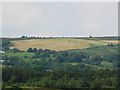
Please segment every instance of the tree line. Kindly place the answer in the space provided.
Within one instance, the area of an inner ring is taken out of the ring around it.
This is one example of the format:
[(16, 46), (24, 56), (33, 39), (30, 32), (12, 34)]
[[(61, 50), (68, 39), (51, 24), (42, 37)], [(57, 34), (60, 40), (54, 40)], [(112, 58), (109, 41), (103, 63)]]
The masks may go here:
[(2, 72), (3, 80), (3, 84), (7, 86), (11, 86), (13, 84), (18, 84), (20, 86), (33, 86), (37, 87), (52, 88), (111, 88), (117, 88), (119, 87), (118, 82), (118, 70), (108, 70), (110, 69), (102, 70), (91, 70), (75, 71), (76, 70), (68, 71), (63, 70), (53, 71), (47, 71), (41, 66), (35, 66), (29, 67), (31, 66), (20, 67), (14, 66), (12, 67), (7, 67), (3, 68), (3, 74)]

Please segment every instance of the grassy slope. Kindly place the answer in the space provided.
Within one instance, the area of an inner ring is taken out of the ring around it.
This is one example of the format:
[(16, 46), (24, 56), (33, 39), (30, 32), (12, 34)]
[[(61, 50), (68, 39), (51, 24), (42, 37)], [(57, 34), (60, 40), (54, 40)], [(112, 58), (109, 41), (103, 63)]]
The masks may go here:
[(11, 53), (4, 53), (3, 56), (6, 55), (9, 57), (13, 56), (17, 56), (21, 57), (28, 56), (30, 57), (34, 56), (34, 53), (30, 52), (21, 52), (15, 53), (9, 52)]
[(118, 46), (117, 45), (110, 47), (106, 46), (98, 47), (89, 48), (80, 50), (69, 50), (69, 52), (74, 52), (78, 53), (83, 52), (89, 54), (91, 56), (101, 56), (105, 55), (114, 54), (112, 53), (118, 54)]
[(25, 51), (29, 48), (36, 48), (40, 49), (40, 48), (44, 49), (48, 49), (52, 50), (61, 51), (73, 49), (82, 49), (91, 47), (95, 47), (107, 45), (109, 42), (107, 42), (99, 40), (100, 41), (92, 40), (79, 39), (69, 38), (65, 38), (67, 39), (63, 38), (59, 38), (55, 39), (37, 39), (25, 40), (21, 40), (11, 41), (11, 44), (12, 42), (15, 46), (10, 47), (11, 49), (15, 47), (21, 50)]
[[(118, 46), (116, 45), (117, 46), (108, 47), (107, 44), (109, 43), (104, 42), (100, 40), (100, 41), (89, 40), (79, 39), (65, 39), (62, 38), (58, 39), (38, 39), (24, 40), (12, 41), (18, 48), (24, 48), (28, 47), (27, 48), (31, 46), (34, 47), (44, 46), (41, 48), (45, 49), (46, 49), (46, 47), (47, 49), (52, 48), (55, 49), (59, 47), (60, 47), (59, 50), (61, 49), (61, 48), (65, 50), (73, 47), (77, 50), (67, 50), (70, 52), (80, 53), (81, 52), (88, 53), (86, 54), (90, 55), (90, 57), (98, 56), (102, 56), (112, 54), (117, 54), (118, 52)], [(8, 55), (8, 57), (13, 56), (18, 56), (24, 58), (22, 57), (26, 56), (30, 57), (34, 56), (34, 53), (26, 52), (22, 52), (18, 53), (6, 53), (3, 55)], [(25, 59), (25, 58), (23, 59), (28, 62), (37, 61), (41, 60), (39, 59), (41, 58), (32, 59), (32, 61), (31, 60), (30, 58)], [(107, 62), (103, 62), (101, 63), (104, 67), (104, 65), (108, 65), (109, 66), (113, 64)], [(99, 69), (100, 67), (87, 64), (84, 65), (87, 65), (98, 68)], [(77, 63), (70, 63), (72, 65), (74, 65), (72, 66), (79, 64)], [(65, 46), (69, 45), (70, 46), (69, 48)], [(84, 46), (84, 49), (79, 48), (81, 47), (83, 48)], [(21, 44), (19, 45), (17, 46), (17, 44)], [(70, 45), (71, 42), (71, 47)], [(56, 44), (61, 44), (59, 45)], [(26, 43), (26, 47), (25, 45)], [(51, 47), (49, 46), (53, 46)], [(103, 46), (104, 45), (106, 46)], [(50, 48), (48, 48), (47, 47), (48, 47)]]
[[(75, 53), (73, 52), (78, 53), (83, 52), (89, 55), (90, 55), (90, 59), (92, 56), (92, 58), (96, 56), (102, 56), (112, 54), (118, 54), (118, 49), (117, 44), (116, 46), (108, 47), (109, 46), (104, 46), (95, 48), (94, 46), (94, 48), (90, 48), (79, 50), (69, 50), (69, 53), (72, 53), (70, 52)], [(39, 58), (33, 58), (35, 59), (27, 58), (23, 58), (25, 56), (31, 57), (34, 56), (34, 53), (28, 52), (21, 52), (17, 53), (6, 53), (2, 55), (8, 55), (8, 57), (14, 56), (18, 56), (21, 57), (27, 62), (33, 63), (31, 62), (42, 60)], [(101, 64), (104, 66), (102, 67), (106, 67), (107, 66), (112, 68), (113, 66), (113, 64), (108, 62), (103, 62), (105, 61), (101, 62)], [(95, 65), (87, 64), (86, 64), (85, 62), (85, 65), (97, 68), (98, 69), (103, 68)], [(74, 66), (78, 64), (79, 63), (68, 63)], [(52, 54), (51, 57), (52, 59)], [(46, 59), (47, 61), (47, 58)]]
[[(95, 48), (91, 48), (80, 50), (69, 50), (69, 52), (74, 53), (74, 52), (77, 53), (83, 52), (91, 56), (89, 57), (92, 58), (98, 56), (102, 56), (100, 57), (112, 54), (118, 54), (118, 46), (116, 45), (117, 46), (107, 47), (108, 46), (96, 47), (97, 48), (93, 47)], [(91, 66), (92, 67), (96, 67), (97, 69), (104, 68), (105, 70), (105, 66), (107, 68), (113, 68), (114, 66), (114, 64), (109, 62), (103, 61), (101, 62), (102, 66), (102, 67), (94, 65), (88, 64), (85, 63), (85, 65)], [(76, 65), (74, 63), (71, 65)]]

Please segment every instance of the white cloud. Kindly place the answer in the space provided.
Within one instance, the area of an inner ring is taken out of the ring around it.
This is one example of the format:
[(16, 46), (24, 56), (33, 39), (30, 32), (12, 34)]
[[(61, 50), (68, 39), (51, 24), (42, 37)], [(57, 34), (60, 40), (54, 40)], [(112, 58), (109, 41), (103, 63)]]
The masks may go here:
[(29, 22), (33, 22), (39, 19), (39, 20), (43, 18), (44, 16), (44, 14), (39, 10), (35, 7), (31, 7), (27, 10), (26, 11), (22, 16), (20, 20), (20, 25), (25, 25), (31, 23)]
[[(3, 20), (4, 31), (4, 35), (9, 35), (7, 36), (14, 35), (24, 35), (22, 34), (29, 35), (41, 35), (39, 36), (48, 35), (52, 36), (60, 35), (65, 36), (63, 35), (74, 36), (82, 36), (91, 34), (98, 35), (107, 35), (111, 34), (116, 35), (118, 31), (117, 30), (117, 3), (4, 3), (3, 13), (4, 17)], [(17, 32), (16, 34), (14, 33)], [(114, 28), (114, 32), (113, 30)]]

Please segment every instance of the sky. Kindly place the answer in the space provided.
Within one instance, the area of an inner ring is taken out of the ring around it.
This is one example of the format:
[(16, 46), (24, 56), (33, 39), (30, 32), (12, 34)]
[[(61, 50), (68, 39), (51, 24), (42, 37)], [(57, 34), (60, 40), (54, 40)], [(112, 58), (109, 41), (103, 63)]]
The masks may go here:
[(82, 37), (91, 35), (94, 36), (114, 36), (118, 35), (118, 3), (116, 2), (55, 2), (29, 2), (4, 2), (2, 8), (2, 36), (9, 37), (19, 37), (24, 35), (27, 36), (63, 36), (68, 37), (66, 36), (75, 37)]

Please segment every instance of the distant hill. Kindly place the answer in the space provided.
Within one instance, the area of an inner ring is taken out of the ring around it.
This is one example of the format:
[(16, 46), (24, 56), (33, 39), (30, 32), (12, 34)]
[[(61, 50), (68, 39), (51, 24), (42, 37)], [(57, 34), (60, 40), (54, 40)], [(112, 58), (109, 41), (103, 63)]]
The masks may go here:
[(43, 49), (48, 49), (52, 50), (61, 51), (73, 49), (81, 49), (93, 47), (104, 46), (108, 45), (109, 43), (113, 43), (114, 45), (118, 43), (118, 41), (116, 40), (111, 39), (113, 40), (104, 40), (100, 38), (78, 38), (80, 39), (74, 38), (50, 38), (46, 39), (37, 39), (21, 40), (15, 40), (15, 41), (13, 40), (9, 42), (11, 43), (15, 46), (11, 46), (10, 49), (16, 48), (23, 51), (27, 51), (28, 48), (32, 48)]

